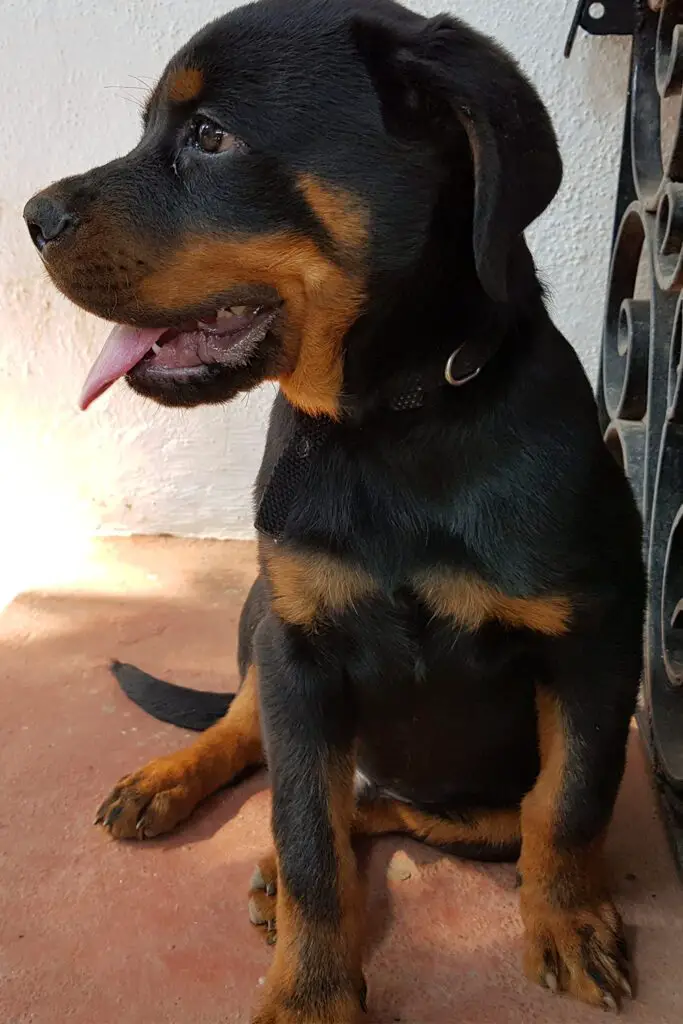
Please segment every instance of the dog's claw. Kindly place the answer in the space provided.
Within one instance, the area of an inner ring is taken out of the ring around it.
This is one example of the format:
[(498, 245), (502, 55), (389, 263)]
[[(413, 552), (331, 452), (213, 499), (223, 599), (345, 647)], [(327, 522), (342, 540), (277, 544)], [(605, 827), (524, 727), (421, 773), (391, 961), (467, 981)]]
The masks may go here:
[(611, 994), (607, 993), (608, 994), (604, 994), (603, 999), (606, 1009), (612, 1012), (617, 1013), (619, 1012), (619, 1008), (617, 1003), (615, 999)]
[(266, 884), (259, 864), (257, 864), (253, 872), (250, 884), (250, 889), (266, 889)]
[(621, 975), (620, 981), (621, 987), (623, 991), (629, 998), (633, 997), (632, 987), (627, 977)]
[(112, 807), (103, 819), (103, 823), (105, 827), (110, 827), (120, 816), (123, 810), (122, 804), (119, 804)]
[(557, 993), (559, 988), (557, 976), (551, 972), (546, 972), (544, 979), (546, 987), (553, 993)]

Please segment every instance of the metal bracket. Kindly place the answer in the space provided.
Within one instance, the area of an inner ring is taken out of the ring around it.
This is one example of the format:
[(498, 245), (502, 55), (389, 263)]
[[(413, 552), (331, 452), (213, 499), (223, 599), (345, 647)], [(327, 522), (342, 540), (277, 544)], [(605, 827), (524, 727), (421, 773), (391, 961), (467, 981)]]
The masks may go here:
[(633, 31), (636, 11), (636, 2), (631, 0), (586, 0), (578, 0), (577, 6), (565, 45), (564, 56), (570, 57), (579, 26), (592, 35), (631, 35)]

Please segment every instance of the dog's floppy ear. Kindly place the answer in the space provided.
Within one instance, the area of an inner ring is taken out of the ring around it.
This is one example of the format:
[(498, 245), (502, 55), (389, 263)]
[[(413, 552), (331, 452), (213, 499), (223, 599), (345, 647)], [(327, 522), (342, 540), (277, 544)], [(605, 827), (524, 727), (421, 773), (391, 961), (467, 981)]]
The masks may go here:
[(475, 263), (482, 286), (494, 300), (505, 301), (508, 294), (508, 263), (516, 240), (545, 209), (558, 190), (562, 175), (562, 165), (553, 128), (543, 102), (512, 59), (491, 41), (448, 15), (429, 20), (413, 18), (393, 22), (360, 14), (353, 23), (352, 34), (381, 101), (384, 119), (389, 131), (430, 139), (437, 148), (447, 148), (461, 127), (465, 128), (472, 153), (475, 183), (473, 237)]

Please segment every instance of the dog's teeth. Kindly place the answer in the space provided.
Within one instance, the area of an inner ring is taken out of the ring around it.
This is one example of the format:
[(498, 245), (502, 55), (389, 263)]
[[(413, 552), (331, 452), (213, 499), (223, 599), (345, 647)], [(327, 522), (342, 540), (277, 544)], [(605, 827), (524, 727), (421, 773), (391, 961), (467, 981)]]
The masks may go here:
[(198, 326), (202, 329), (206, 330), (210, 330), (215, 327), (215, 323), (210, 323), (198, 321)]
[(157, 355), (161, 352), (161, 347), (155, 342), (151, 347), (152, 351)]
[(224, 308), (217, 311), (217, 319), (230, 319), (234, 315), (231, 308)]
[(230, 311), (236, 316), (244, 316), (247, 311), (248, 307), (245, 305), (236, 306), (230, 307)]

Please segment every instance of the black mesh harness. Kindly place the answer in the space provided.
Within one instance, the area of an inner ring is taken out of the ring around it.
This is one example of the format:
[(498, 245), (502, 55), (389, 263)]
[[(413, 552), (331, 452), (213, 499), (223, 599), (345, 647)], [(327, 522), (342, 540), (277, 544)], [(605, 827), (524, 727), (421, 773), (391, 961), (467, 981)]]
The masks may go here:
[[(306, 417), (301, 418), (296, 430), (274, 467), (263, 492), (256, 514), (255, 525), (258, 532), (278, 541), (282, 538), (294, 501), (307, 481), (314, 455), (323, 445), (334, 424), (328, 417)], [(436, 379), (431, 380), (423, 373), (416, 373), (403, 386), (400, 391), (389, 399), (388, 406), (394, 412), (408, 412), (421, 408), (434, 389), (446, 386), (461, 387), (475, 379), (500, 346), (499, 338), (485, 344), (480, 341), (475, 345), (466, 341), (450, 355), (445, 366)]]

